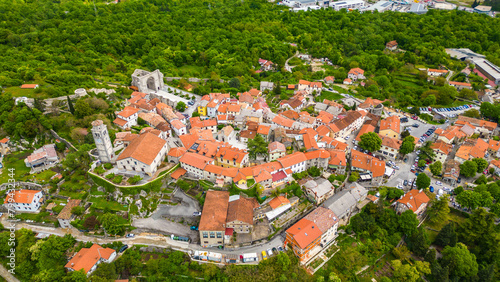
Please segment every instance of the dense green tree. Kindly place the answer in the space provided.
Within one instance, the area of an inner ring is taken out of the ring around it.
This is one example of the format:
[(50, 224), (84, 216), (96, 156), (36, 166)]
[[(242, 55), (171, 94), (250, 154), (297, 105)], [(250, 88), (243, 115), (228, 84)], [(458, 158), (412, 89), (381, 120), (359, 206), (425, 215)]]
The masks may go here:
[(466, 177), (471, 177), (475, 176), (478, 171), (477, 163), (473, 161), (468, 160), (461, 164), (460, 165), (460, 174)]
[(382, 142), (381, 138), (379, 137), (377, 133), (373, 132), (369, 132), (360, 136), (360, 140), (358, 144), (362, 149), (367, 150), (371, 152), (374, 152), (380, 150)]
[(182, 112), (184, 112), (186, 108), (186, 104), (184, 102), (180, 101), (179, 101), (176, 106), (176, 110)]
[(437, 161), (428, 166), (430, 170), (433, 175), (441, 175), (443, 167), (441, 162), (439, 161)]
[(426, 232), (422, 227), (420, 227), (410, 235), (407, 239), (409, 249), (414, 253), (419, 256), (422, 257), (426, 254), (430, 245), (430, 244), (427, 233)]
[(74, 104), (75, 113), (74, 113), (77, 118), (84, 118), (84, 117), (92, 115), (94, 112), (93, 110), (87, 101), (82, 99), (80, 99)]
[(483, 172), (487, 167), (489, 163), (485, 159), (481, 158), (473, 158), (472, 161), (476, 163), (477, 167), (477, 172)]
[(450, 212), (448, 195), (444, 195), (437, 199), (431, 199), (430, 206), (428, 206), (426, 212), (428, 216), (430, 222), (434, 224), (438, 224), (446, 221), (448, 217), (449, 212)]
[(254, 160), (259, 156), (263, 156), (267, 155), (268, 151), (268, 142), (259, 134), (258, 134), (253, 138), (255, 139), (248, 139), (247, 145), (248, 149), (249, 158), (253, 160)]
[(348, 179), (349, 182), (356, 182), (359, 178), (360, 177), (359, 172), (355, 171), (352, 171), (350, 174), (349, 178)]
[(424, 173), (420, 173), (417, 177), (416, 181), (416, 185), (418, 189), (423, 189), (428, 188), (431, 182), (430, 178)]
[(399, 150), (399, 153), (404, 156), (414, 151), (415, 147), (415, 142), (414, 144), (415, 138), (411, 135), (404, 138)]
[(458, 239), (457, 234), (455, 230), (455, 224), (454, 222), (450, 222), (441, 229), (436, 238), (434, 243), (439, 246), (443, 247), (448, 246), (454, 247), (456, 244)]
[(468, 251), (466, 244), (459, 243), (454, 247), (446, 246), (442, 252), (443, 257), (441, 263), (442, 266), (449, 268), (451, 278), (465, 279), (474, 277), (478, 271), (478, 264), (476, 260), (476, 256)]
[(399, 223), (401, 231), (405, 234), (409, 236), (410, 236), (415, 232), (417, 231), (417, 227), (419, 223), (419, 221), (415, 213), (411, 210), (405, 210), (399, 217)]
[(229, 81), (229, 86), (233, 88), (239, 89), (241, 85), (241, 83), (239, 79), (235, 77), (233, 78)]
[(124, 226), (120, 225), (118, 215), (109, 213), (105, 213), (107, 214), (102, 215), (99, 220), (101, 222), (102, 226), (108, 234), (110, 234), (114, 235), (119, 234), (123, 232), (123, 227)]
[(471, 209), (475, 209), (481, 206), (481, 194), (477, 192), (469, 190), (465, 190), (465, 191), (456, 196), (456, 202), (462, 206)]

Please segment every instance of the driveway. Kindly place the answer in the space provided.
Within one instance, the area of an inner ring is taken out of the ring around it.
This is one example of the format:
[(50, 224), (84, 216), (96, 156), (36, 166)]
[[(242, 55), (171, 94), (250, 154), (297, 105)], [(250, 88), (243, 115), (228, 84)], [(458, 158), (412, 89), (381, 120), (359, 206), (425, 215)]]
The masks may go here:
[[(395, 170), (394, 174), (385, 185), (386, 186), (391, 187), (395, 187), (399, 184), (403, 184), (401, 183), (405, 180), (408, 180), (411, 184), (411, 181), (415, 178), (416, 178), (415, 174), (410, 171), (411, 167), (412, 163), (413, 164), (416, 157), (416, 153), (412, 152), (405, 157), (407, 159), (406, 163), (400, 160), (395, 162), (398, 167), (399, 165), (400, 170)], [(409, 187), (411, 186), (406, 186)]]
[(181, 203), (174, 205), (160, 204), (155, 212), (150, 217), (155, 220), (162, 219), (166, 217), (193, 217), (193, 212), (200, 211), (199, 203), (195, 200), (185, 194), (182, 190), (178, 189), (173, 196), (173, 197), (181, 199)]

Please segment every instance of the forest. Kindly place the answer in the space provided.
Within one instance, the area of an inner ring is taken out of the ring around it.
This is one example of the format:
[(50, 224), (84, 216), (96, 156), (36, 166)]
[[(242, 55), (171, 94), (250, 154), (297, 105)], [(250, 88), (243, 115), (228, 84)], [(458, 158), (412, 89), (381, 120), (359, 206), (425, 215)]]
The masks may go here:
[[(322, 77), (317, 73), (312, 74), (305, 68), (289, 73), (280, 72), (255, 74), (259, 58), (274, 61), (280, 70), (287, 59), (298, 49), (319, 58), (328, 57), (334, 65), (325, 69), (324, 75), (333, 75), (342, 80), (349, 68), (358, 66), (366, 70), (369, 76), (376, 77), (386, 76), (392, 84), (389, 88), (376, 84), (385, 96), (402, 101), (409, 97), (416, 102), (426, 89), (408, 90), (408, 83), (394, 82), (396, 72), (406, 65), (437, 67), (444, 65), (451, 69), (460, 69), (465, 64), (449, 59), (443, 48), (467, 48), (486, 55), (493, 63), (500, 64), (500, 19), (459, 11), (450, 12), (431, 10), (425, 15), (389, 12), (381, 13), (336, 12), (331, 9), (306, 12), (290, 12), (283, 7), (262, 0), (240, 1), (174, 1), (170, 0), (126, 1), (116, 4), (97, 3), (96, 7), (80, 1), (42, 1), (0, 0), (0, 86), (18, 86), (26, 82), (35, 82), (43, 85), (35, 94), (39, 96), (53, 97), (66, 95), (79, 87), (92, 87), (101, 81), (130, 85), (131, 74), (136, 67), (149, 70), (160, 69), (166, 76), (199, 77), (211, 78), (215, 81), (237, 77), (242, 82), (241, 88), (245, 89), (261, 80), (284, 81), (296, 81), (301, 78)], [(396, 39), (404, 53), (384, 53), (385, 43)], [(229, 86), (215, 84), (199, 89), (202, 94)]]

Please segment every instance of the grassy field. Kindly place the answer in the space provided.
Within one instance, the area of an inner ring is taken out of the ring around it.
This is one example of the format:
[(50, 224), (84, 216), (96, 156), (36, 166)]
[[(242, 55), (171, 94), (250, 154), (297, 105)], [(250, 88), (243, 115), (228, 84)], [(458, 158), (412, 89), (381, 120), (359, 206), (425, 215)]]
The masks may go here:
[(20, 86), (13, 86), (11, 87), (7, 87), (5, 90), (6, 93), (11, 93), (13, 97), (26, 97), (31, 98), (40, 97), (40, 95), (36, 95), (34, 91), (34, 89), (21, 89)]
[(322, 91), (320, 96), (318, 96), (316, 100), (320, 102), (321, 102), (325, 99), (332, 100), (339, 100), (343, 98), (345, 98), (344, 97), (337, 93), (335, 93), (328, 91)]
[(127, 207), (120, 204), (116, 202), (108, 201), (104, 198), (91, 197), (89, 201), (93, 203), (92, 206), (93, 207), (97, 209), (103, 210), (107, 208), (114, 211), (126, 211)]
[(0, 176), (0, 183), (4, 183), (8, 181), (9, 177), (9, 169), (15, 169), (14, 176), (15, 180), (20, 181), (18, 180), (23, 180), (28, 177), (29, 171), (30, 173), (30, 168), (25, 166), (24, 159), (33, 151), (29, 150), (26, 151), (10, 154), (6, 156), (3, 160), (3, 167), (2, 172)]

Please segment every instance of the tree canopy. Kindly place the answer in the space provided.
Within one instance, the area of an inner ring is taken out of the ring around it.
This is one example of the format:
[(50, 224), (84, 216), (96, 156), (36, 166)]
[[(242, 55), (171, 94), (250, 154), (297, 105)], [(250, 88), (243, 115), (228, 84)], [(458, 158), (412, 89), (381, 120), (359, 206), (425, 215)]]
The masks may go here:
[(368, 132), (360, 136), (361, 141), (357, 144), (363, 149), (372, 152), (380, 150), (382, 142), (381, 138), (379, 137), (377, 133), (373, 132)]

